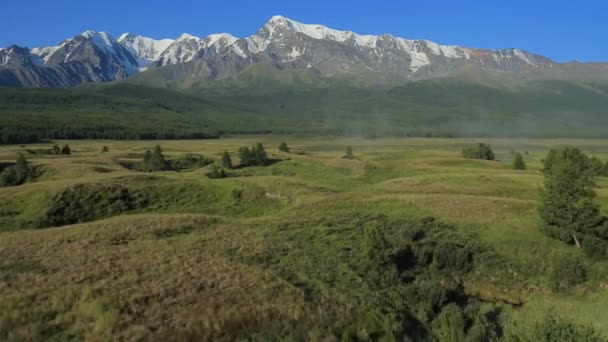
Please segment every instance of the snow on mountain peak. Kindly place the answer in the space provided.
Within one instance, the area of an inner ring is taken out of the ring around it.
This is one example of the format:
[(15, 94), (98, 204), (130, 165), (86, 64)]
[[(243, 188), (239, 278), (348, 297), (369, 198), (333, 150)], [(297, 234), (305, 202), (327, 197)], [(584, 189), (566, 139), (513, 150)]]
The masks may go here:
[(160, 55), (175, 41), (171, 39), (164, 39), (158, 40), (142, 36), (129, 33), (124, 33), (118, 38), (118, 43), (127, 49), (137, 60), (139, 71), (144, 70), (151, 64), (160, 57)]
[(179, 36), (176, 40), (176, 41), (191, 40), (201, 40), (201, 38), (195, 36), (187, 33), (183, 33), (183, 34)]

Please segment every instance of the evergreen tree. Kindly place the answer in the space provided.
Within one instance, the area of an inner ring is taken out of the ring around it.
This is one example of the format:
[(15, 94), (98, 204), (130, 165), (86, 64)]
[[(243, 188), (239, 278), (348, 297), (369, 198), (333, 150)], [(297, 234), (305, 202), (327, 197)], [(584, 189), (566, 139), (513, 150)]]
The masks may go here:
[(523, 157), (521, 153), (518, 152), (514, 154), (513, 169), (518, 170), (526, 170), (526, 165), (523, 159)]
[(245, 147), (241, 147), (239, 150), (239, 153), (240, 165), (245, 166), (249, 166), (253, 165), (253, 161), (254, 161), (253, 155), (249, 148)]
[(62, 152), (61, 151), (60, 147), (56, 144), (54, 144), (52, 148), (54, 154), (58, 155)]
[(149, 150), (148, 150), (144, 153), (143, 162), (143, 170), (146, 172), (150, 172), (152, 171), (151, 166), (152, 156), (152, 152)]
[(596, 172), (590, 159), (579, 150), (575, 148), (567, 148), (560, 150), (551, 150), (543, 163), (544, 167), (543, 172), (545, 176), (544, 187), (541, 191), (541, 203), (539, 211), (543, 224), (543, 231), (548, 235), (568, 243), (572, 243), (581, 248), (581, 241), (588, 235), (595, 236), (603, 239), (605, 244), (606, 238), (605, 219), (600, 214), (599, 207), (595, 201), (595, 193), (593, 189), (595, 185), (594, 177)]
[(232, 169), (233, 167), (231, 158), (230, 154), (226, 151), (223, 152), (221, 163), (222, 167), (228, 169)]
[(258, 166), (260, 166), (267, 165), (268, 161), (267, 153), (266, 152), (262, 143), (258, 143), (252, 150), (253, 152), (254, 160), (254, 164)]
[(344, 154), (343, 158), (348, 159), (353, 159), (354, 157), (353, 153), (352, 148), (351, 146), (347, 146), (346, 150), (345, 151), (345, 156)]
[(64, 155), (71, 155), (71, 150), (69, 146), (69, 144), (68, 146), (67, 144), (63, 146), (61, 150), (61, 154)]
[(286, 142), (283, 142), (279, 145), (278, 150), (282, 152), (289, 153), (290, 151), (289, 147), (287, 146)]
[(158, 144), (151, 153), (148, 150), (144, 156), (144, 169), (149, 172), (154, 171), (160, 171), (166, 169), (167, 163), (163, 154), (161, 148)]

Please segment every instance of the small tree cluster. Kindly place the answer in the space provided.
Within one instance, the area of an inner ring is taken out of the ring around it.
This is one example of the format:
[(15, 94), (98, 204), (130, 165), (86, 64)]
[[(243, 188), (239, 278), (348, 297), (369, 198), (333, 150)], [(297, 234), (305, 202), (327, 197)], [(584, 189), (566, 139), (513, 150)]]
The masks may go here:
[(159, 171), (167, 169), (167, 163), (163, 154), (161, 148), (158, 144), (152, 151), (148, 150), (145, 152), (142, 165), (142, 169), (147, 172)]
[(287, 146), (286, 142), (282, 142), (278, 147), (278, 150), (282, 152), (289, 153), (290, 151), (289, 147)]
[(549, 236), (579, 247), (583, 247), (586, 253), (591, 256), (601, 256), (606, 254), (608, 247), (608, 220), (600, 214), (599, 206), (595, 201), (595, 177), (597, 171), (592, 160), (576, 148), (566, 148), (559, 150), (551, 150), (543, 162), (544, 186), (540, 193), (541, 197), (541, 204), (538, 209), (543, 223), (542, 230)]
[(462, 154), (464, 158), (472, 159), (489, 160), (495, 160), (495, 156), (490, 146), (490, 145), (484, 143), (480, 143), (475, 146), (463, 149)]
[(269, 160), (266, 152), (264, 148), (263, 144), (259, 143), (250, 149), (246, 147), (241, 147), (239, 150), (240, 166), (261, 166), (268, 165)]
[(15, 164), (8, 167), (0, 174), (0, 186), (4, 187), (7, 186), (15, 186), (20, 185), (26, 182), (32, 175), (32, 170), (24, 156), (20, 154)]
[(54, 144), (52, 148), (53, 153), (57, 155), (69, 155), (71, 154), (71, 150), (68, 144), (64, 145), (61, 149), (57, 144)]

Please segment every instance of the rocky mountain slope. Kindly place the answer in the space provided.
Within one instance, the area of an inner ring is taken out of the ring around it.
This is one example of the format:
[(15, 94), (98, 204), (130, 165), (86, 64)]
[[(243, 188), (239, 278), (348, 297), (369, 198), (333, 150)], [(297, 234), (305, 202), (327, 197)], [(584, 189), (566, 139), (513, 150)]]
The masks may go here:
[(577, 66), (555, 63), (548, 58), (518, 49), (491, 50), (440, 45), (427, 40), (410, 40), (389, 35), (371, 36), (336, 30), (319, 25), (306, 25), (281, 16), (274, 16), (254, 35), (243, 39), (227, 34), (214, 34), (202, 39), (185, 33), (175, 40), (168, 39), (158, 40), (126, 33), (115, 40), (107, 33), (87, 31), (56, 46), (30, 49), (14, 46), (0, 50), (0, 85), (31, 87), (69, 87), (88, 82), (104, 82), (124, 79), (137, 74), (140, 83), (146, 83), (147, 79), (160, 79), (170, 82), (205, 82), (230, 78), (239, 75), (253, 66), (262, 65), (273, 70), (294, 70), (324, 78), (350, 77), (369, 83), (387, 82), (398, 84), (408, 81), (440, 77), (471, 69), (479, 71), (537, 78), (570, 77), (580, 74), (608, 78), (608, 72), (604, 66), (582, 64)]

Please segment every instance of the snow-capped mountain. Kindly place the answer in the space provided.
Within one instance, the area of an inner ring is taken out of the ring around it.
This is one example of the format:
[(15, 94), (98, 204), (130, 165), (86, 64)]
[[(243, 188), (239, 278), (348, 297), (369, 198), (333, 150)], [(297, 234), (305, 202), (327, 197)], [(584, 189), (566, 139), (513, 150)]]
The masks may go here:
[(0, 50), (0, 84), (27, 86), (72, 86), (85, 82), (102, 82), (122, 79), (141, 72), (149, 72), (177, 64), (185, 66), (171, 72), (171, 79), (199, 77), (203, 80), (213, 80), (234, 76), (253, 64), (264, 63), (279, 69), (299, 69), (314, 72), (324, 77), (332, 77), (345, 73), (399, 82), (440, 76), (464, 66), (473, 66), (480, 69), (511, 73), (541, 73), (560, 65), (544, 57), (516, 49), (492, 50), (440, 45), (427, 40), (412, 40), (386, 35), (374, 36), (336, 30), (320, 25), (308, 25), (280, 16), (274, 16), (253, 35), (245, 38), (238, 38), (228, 34), (214, 34), (204, 38), (183, 34), (175, 40), (167, 39), (157, 40), (127, 33), (115, 40), (105, 32), (86, 31), (75, 37), (66, 40), (58, 46), (28, 49), (13, 47)]
[(155, 40), (155, 39), (129, 33), (124, 33), (118, 38), (117, 42), (128, 50), (137, 60), (139, 70), (142, 71), (146, 69), (149, 65), (158, 60), (161, 55), (175, 40), (167, 39)]

